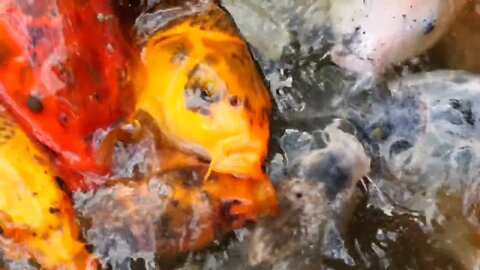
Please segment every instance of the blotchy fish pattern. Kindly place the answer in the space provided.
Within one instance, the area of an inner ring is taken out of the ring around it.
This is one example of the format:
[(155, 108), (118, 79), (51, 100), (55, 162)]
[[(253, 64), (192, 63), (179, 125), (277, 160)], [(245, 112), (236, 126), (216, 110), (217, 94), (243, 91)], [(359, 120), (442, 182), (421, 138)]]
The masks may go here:
[[(14, 116), (25, 130), (56, 153), (60, 162), (70, 169), (100, 173), (104, 173), (106, 169), (96, 162), (91, 145), (92, 136), (95, 130), (110, 125), (122, 115), (121, 97), (127, 86), (127, 73), (126, 44), (122, 37), (117, 20), (114, 16), (109, 1), (73, 1), (65, 0), (13, 1), (7, 0), (0, 4), (0, 101)], [(78, 188), (73, 183), (72, 188)]]
[(0, 227), (2, 234), (0, 238), (0, 247), (4, 260), (14, 260), (27, 259), (32, 260), (41, 265), (43, 269), (83, 269), (88, 269), (96, 264), (94, 258), (85, 250), (85, 245), (80, 239), (80, 229), (76, 220), (69, 196), (62, 188), (62, 178), (52, 166), (47, 155), (42, 152), (38, 145), (33, 144), (27, 136), (9, 115), (1, 107), (0, 116), (0, 173), (1, 177), (0, 188)]

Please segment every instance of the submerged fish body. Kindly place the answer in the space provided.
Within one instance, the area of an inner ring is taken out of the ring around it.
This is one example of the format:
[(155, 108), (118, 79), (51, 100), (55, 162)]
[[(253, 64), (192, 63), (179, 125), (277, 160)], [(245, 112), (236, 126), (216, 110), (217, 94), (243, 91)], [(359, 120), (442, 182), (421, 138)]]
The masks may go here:
[(5, 112), (2, 107), (0, 114), (0, 173), (2, 177), (0, 184), (0, 226), (2, 233), (0, 240), (0, 248), (4, 260), (14, 260), (30, 259), (38, 263), (44, 269), (87, 269), (95, 264), (92, 258), (85, 249), (85, 244), (79, 240), (80, 232), (69, 197), (60, 187), (58, 181), (59, 177), (50, 166), (49, 157), (45, 155), (31, 142), (27, 136)]
[(135, 79), (141, 86), (137, 94), (136, 110), (147, 112), (154, 118), (163, 134), (180, 149), (197, 154), (210, 162), (210, 171), (231, 174), (256, 179), (264, 178), (262, 167), (267, 151), (269, 135), (269, 118), (271, 104), (268, 92), (245, 42), (238, 33), (232, 21), (224, 11), (216, 6), (210, 5), (206, 9), (173, 20), (150, 37), (143, 47), (142, 56), (146, 71)]
[(113, 15), (109, 1), (104, 0), (86, 1), (52, 0), (29, 1), (25, 0), (13, 1), (7, 0), (0, 3), (0, 94), (1, 102), (12, 114), (26, 131), (59, 155), (59, 161), (67, 167), (80, 171), (103, 173), (107, 170), (96, 162), (91, 145), (92, 135), (95, 130), (110, 125), (122, 115), (121, 96), (125, 91), (127, 76), (126, 63), (126, 45), (122, 38), (117, 19)]
[(332, 58), (335, 63), (349, 70), (361, 73), (371, 72), (380, 73), (390, 66), (419, 55), (434, 45), (448, 29), (450, 25), (467, 3), (467, 0), (434, 0), (422, 1), (412, 0), (408, 1), (398, 0), (336, 0), (331, 1), (330, 22), (337, 43), (332, 50)]
[(323, 129), (316, 130), (310, 134), (296, 130), (287, 129), (281, 139), (283, 153), (275, 158), (279, 161), (272, 167), (272, 171), (283, 171), (284, 174), (277, 176), (278, 184), (277, 193), (282, 210), (277, 217), (263, 221), (246, 236), (246, 251), (250, 265), (268, 265), (275, 270), (281, 265), (287, 269), (306, 269), (307, 265), (319, 260), (320, 254), (329, 256), (325, 252), (332, 249), (331, 244), (341, 251), (343, 243), (339, 242), (329, 243), (332, 232), (338, 234), (343, 232), (356, 203), (355, 196), (356, 186), (362, 178), (370, 173), (370, 160), (364, 148), (354, 135), (356, 131), (352, 129), (352, 134), (341, 128), (352, 125), (343, 119), (335, 119)]
[(478, 115), (480, 114), (480, 76), (462, 71), (437, 70), (418, 74), (412, 74), (389, 82), (390, 97), (369, 103), (368, 109), (363, 114), (364, 124), (360, 124), (369, 140), (384, 163), (384, 172), (399, 184), (388, 186), (383, 191), (395, 198), (399, 204), (407, 208), (424, 213), (429, 225), (446, 209), (442, 204), (443, 197), (448, 196), (459, 198), (463, 205), (463, 215), (478, 225), (478, 214), (475, 209), (480, 205), (478, 197), (478, 181), (480, 154), (478, 138), (480, 123)]
[[(418, 120), (414, 124), (418, 127), (406, 132), (400, 132), (401, 128), (405, 130), (405, 121), (398, 121), (398, 128), (389, 132), (389, 136), (381, 145), (380, 150), (393, 174), (404, 181), (418, 181), (418, 185), (434, 190), (443, 187), (453, 192), (459, 192), (464, 188), (475, 184), (480, 150), (477, 139), (479, 134), (480, 94), (478, 90), (480, 86), (480, 76), (460, 71), (444, 71), (440, 70), (418, 75), (411, 75), (390, 83), (395, 102), (391, 104), (391, 108), (404, 111), (404, 115), (410, 115)], [(413, 106), (399, 108), (398, 104), (409, 98)]]

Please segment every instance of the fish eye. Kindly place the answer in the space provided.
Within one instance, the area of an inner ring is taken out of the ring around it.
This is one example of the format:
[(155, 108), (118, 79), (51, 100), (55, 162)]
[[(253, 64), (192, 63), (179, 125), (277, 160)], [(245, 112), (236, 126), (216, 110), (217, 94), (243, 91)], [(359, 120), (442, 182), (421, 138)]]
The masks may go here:
[(189, 111), (199, 112), (205, 115), (209, 115), (209, 106), (221, 100), (221, 91), (214, 91), (214, 84), (210, 84), (204, 81), (196, 80), (190, 84), (187, 82), (184, 89), (184, 99), (186, 107)]
[(212, 96), (214, 95), (207, 90), (205, 89), (199, 89), (200, 93), (200, 98), (205, 101), (210, 103), (213, 102)]
[(222, 79), (207, 65), (203, 64), (199, 64), (192, 69), (188, 76), (188, 79), (184, 87), (184, 100), (187, 109), (196, 112), (200, 112), (205, 115), (209, 114), (208, 107), (212, 104), (220, 101), (223, 97), (226, 91), (226, 86)]
[(204, 101), (208, 103), (213, 103), (218, 101), (219, 97), (219, 96), (215, 94), (213, 87), (207, 84), (200, 82), (196, 82), (198, 83), (194, 85), (194, 87), (190, 89), (186, 88), (187, 92), (189, 90), (194, 93), (193, 94), (192, 96), (197, 97)]
[(199, 87), (198, 89), (195, 89), (200, 92), (200, 98), (205, 101), (211, 103), (215, 102), (215, 98), (214, 100), (215, 94), (215, 88), (214, 90), (215, 85), (215, 81), (213, 80), (208, 80), (204, 82), (197, 82)]

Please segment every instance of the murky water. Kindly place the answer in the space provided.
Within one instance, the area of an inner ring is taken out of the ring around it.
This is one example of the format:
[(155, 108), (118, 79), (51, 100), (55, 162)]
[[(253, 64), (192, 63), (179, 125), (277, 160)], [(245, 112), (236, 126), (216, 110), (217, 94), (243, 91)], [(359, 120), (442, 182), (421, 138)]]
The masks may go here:
[[(158, 197), (159, 187), (154, 180), (136, 188), (146, 191), (146, 186), (154, 186), (143, 198), (149, 209), (134, 209), (141, 220), (131, 220), (124, 226), (117, 222), (114, 227), (100, 221), (127, 218), (112, 204), (116, 193), (135, 194), (135, 188), (115, 186), (100, 193), (81, 198), (80, 212), (97, 220), (90, 232), (91, 239), (105, 243), (102, 247), (103, 255), (114, 262), (115, 269), (475, 269), (479, 266), (478, 253), (479, 244), (478, 195), (480, 151), (480, 68), (480, 15), (474, 2), (470, 2), (451, 28), (445, 26), (445, 35), (432, 49), (412, 60), (408, 58), (406, 63), (387, 70), (385, 75), (375, 77), (348, 72), (334, 64), (328, 51), (336, 44), (335, 31), (326, 25), (330, 4), (326, 1), (292, 0), (272, 1), (224, 0), (225, 6), (233, 16), (248, 41), (269, 84), (275, 106), (268, 170), (277, 187), (283, 214), (274, 219), (260, 221), (257, 225), (236, 231), (208, 250), (181, 255), (174, 260), (155, 256), (156, 243), (134, 243), (135, 234), (145, 237), (154, 230), (162, 202)], [(127, 32), (142, 8), (152, 5), (151, 1), (118, 1)], [(104, 217), (96, 208), (104, 204), (114, 207)], [(131, 253), (136, 255), (132, 260), (120, 259)], [(391, 51), (395, 54), (396, 47), (391, 45)], [(139, 246), (151, 248), (134, 250)]]

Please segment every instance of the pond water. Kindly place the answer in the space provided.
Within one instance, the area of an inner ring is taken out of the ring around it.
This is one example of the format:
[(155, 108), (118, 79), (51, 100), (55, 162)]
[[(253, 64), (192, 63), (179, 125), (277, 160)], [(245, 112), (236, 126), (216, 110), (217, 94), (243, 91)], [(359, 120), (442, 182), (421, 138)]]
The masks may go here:
[[(156, 256), (151, 252), (135, 254), (135, 259), (113, 263), (119, 269), (478, 269), (480, 241), (479, 229), (480, 133), (480, 3), (444, 1), (452, 4), (446, 9), (438, 7), (440, 1), (409, 1), (419, 9), (412, 10), (395, 0), (383, 1), (393, 4), (384, 11), (381, 7), (366, 11), (359, 5), (362, 1), (350, 0), (350, 9), (345, 8), (349, 1), (295, 0), (270, 1), (240, 0), (225, 0), (221, 2), (231, 14), (248, 42), (270, 88), (275, 109), (272, 119), (272, 136), (267, 169), (278, 190), (282, 214), (275, 219), (263, 220), (254, 226), (236, 231), (207, 250), (182, 255), (173, 260)], [(157, 3), (146, 1), (118, 1), (117, 6), (128, 32), (139, 12)], [(352, 26), (346, 18), (357, 20), (356, 32), (365, 31), (369, 38), (355, 38), (356, 49), (347, 44), (354, 37), (338, 39), (338, 33)], [(105, 204), (110, 193), (105, 192), (92, 199), (83, 209), (87, 215), (95, 215), (95, 203)], [(395, 20), (383, 23), (374, 20), (385, 16), (413, 19), (405, 28), (398, 27)], [(110, 259), (131, 251), (126, 244), (105, 252)], [(372, 39), (389, 31), (397, 35), (381, 37), (383, 52), (376, 54)], [(422, 28), (422, 13), (436, 16), (434, 29)], [(373, 64), (354, 58), (364, 53), (375, 59)], [(101, 240), (125, 237), (123, 231), (116, 231)], [(331, 49), (342, 45), (353, 50), (343, 54)], [(438, 36), (417, 36), (415, 27)], [(347, 53), (358, 52), (352, 59)], [(366, 0), (371, 6), (379, 3)]]

